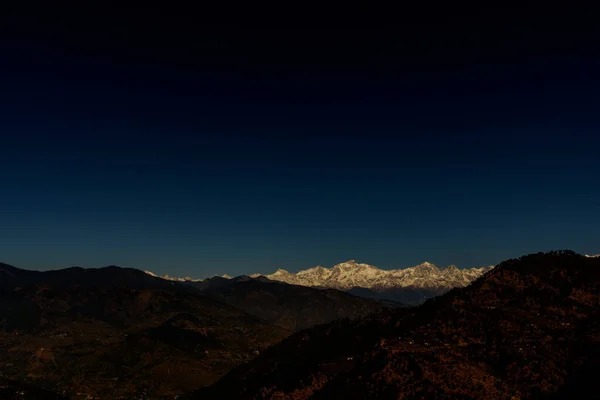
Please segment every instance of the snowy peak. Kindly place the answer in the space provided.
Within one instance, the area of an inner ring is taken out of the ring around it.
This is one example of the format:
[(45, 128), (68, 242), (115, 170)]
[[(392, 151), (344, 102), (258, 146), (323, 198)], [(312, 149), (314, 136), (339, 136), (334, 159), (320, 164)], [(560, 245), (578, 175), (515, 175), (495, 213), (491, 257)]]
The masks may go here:
[(434, 267), (438, 268), (437, 267), (436, 265), (426, 261), (418, 265), (416, 266), (418, 267)]
[(350, 260), (336, 265), (332, 267), (331, 271), (344, 271), (348, 272), (355, 271), (361, 271), (369, 269), (378, 269), (378, 268), (371, 265), (362, 263), (358, 263), (354, 260)]
[(393, 270), (384, 270), (368, 264), (359, 263), (355, 260), (350, 260), (345, 262), (337, 264), (330, 269), (318, 266), (292, 273), (281, 269), (272, 274), (264, 275), (269, 279), (298, 285), (346, 290), (356, 287), (367, 288), (379, 292), (391, 289), (406, 288), (426, 289), (438, 292), (443, 292), (455, 287), (464, 287), (489, 270), (489, 268), (458, 269), (454, 264), (442, 269), (427, 261), (413, 267)]
[(439, 268), (435, 265), (431, 263), (427, 262), (424, 262), (420, 264), (412, 268), (419, 271), (424, 271), (439, 272)]
[(298, 274), (305, 274), (318, 273), (322, 273), (326, 271), (330, 271), (328, 269), (321, 266), (315, 266), (317, 267), (310, 268), (306, 270), (299, 271)]
[(458, 277), (462, 276), (462, 272), (455, 265), (451, 265), (439, 271), (446, 276), (451, 276)]
[(284, 276), (290, 275), (290, 273), (286, 270), (282, 269), (278, 269), (273, 275)]
[[(456, 287), (462, 287), (466, 286), (493, 268), (493, 266), (467, 269), (460, 269), (453, 264), (441, 269), (431, 262), (424, 262), (418, 265), (404, 269), (384, 270), (369, 264), (360, 263), (355, 260), (349, 260), (327, 268), (320, 265), (293, 273), (281, 268), (271, 274), (252, 274), (248, 276), (255, 279), (263, 277), (275, 281), (284, 282), (289, 284), (321, 288), (330, 288), (342, 290), (349, 290), (356, 287), (369, 289), (376, 292), (399, 289), (420, 289), (439, 294)], [(181, 282), (190, 281), (195, 282), (199, 281), (188, 277), (184, 278), (175, 278), (165, 275), (160, 278)], [(231, 279), (231, 276), (224, 274), (220, 278)], [(149, 271), (144, 271), (149, 275), (158, 276)]]
[(314, 276), (317, 277), (324, 278), (330, 275), (331, 271), (331, 270), (328, 269), (321, 266), (317, 266), (306, 270), (299, 271), (296, 275), (299, 277), (310, 277)]
[(342, 270), (346, 270), (355, 268), (359, 265), (358, 264), (355, 260), (350, 260), (348, 261), (334, 265), (332, 269)]

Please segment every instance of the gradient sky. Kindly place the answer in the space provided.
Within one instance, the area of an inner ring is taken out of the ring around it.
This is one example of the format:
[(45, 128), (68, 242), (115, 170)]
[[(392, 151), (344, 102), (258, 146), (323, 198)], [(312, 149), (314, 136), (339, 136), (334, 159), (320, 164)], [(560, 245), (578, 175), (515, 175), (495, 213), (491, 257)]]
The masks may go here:
[[(102, 34), (92, 29), (69, 36), (68, 32), (98, 20), (35, 29), (18, 24), (1, 40), (0, 94), (0, 261), (24, 268), (51, 269), (73, 266), (96, 267), (113, 264), (191, 277), (301, 269), (320, 264), (326, 267), (352, 258), (384, 268), (408, 267), (426, 260), (440, 265), (483, 266), (532, 252), (567, 248), (584, 253), (600, 253), (600, 117), (599, 51), (589, 35), (540, 30), (539, 25), (524, 33), (511, 25), (510, 35), (486, 32), (483, 21), (453, 30), (456, 25), (342, 30), (254, 30), (237, 27), (194, 28), (183, 20), (167, 20), (162, 30), (149, 27), (127, 14)], [(127, 25), (133, 33), (123, 35), (119, 29)]]

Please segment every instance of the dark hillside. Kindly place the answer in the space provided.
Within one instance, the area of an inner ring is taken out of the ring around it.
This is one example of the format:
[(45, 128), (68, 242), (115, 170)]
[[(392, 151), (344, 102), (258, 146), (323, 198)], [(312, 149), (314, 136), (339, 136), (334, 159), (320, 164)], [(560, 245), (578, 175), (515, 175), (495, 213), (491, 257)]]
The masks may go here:
[(25, 398), (35, 398), (38, 389), (47, 396), (57, 393), (105, 398), (179, 395), (211, 384), (234, 367), (248, 361), (296, 330), (344, 317), (359, 317), (386, 308), (381, 302), (353, 296), (337, 290), (321, 290), (243, 277), (232, 279), (214, 278), (203, 288), (190, 283), (173, 282), (151, 276), (139, 270), (115, 267), (95, 269), (72, 268), (42, 272), (24, 270), (4, 264), (0, 267), (0, 379), (4, 379), (1, 393), (19, 393), (21, 387), (27, 387)]
[(330, 289), (319, 289), (276, 282), (250, 279), (232, 282), (228, 285), (205, 290), (201, 293), (207, 296), (231, 305), (263, 319), (270, 323), (292, 332), (341, 318), (353, 318), (365, 316), (371, 313), (379, 311), (388, 306), (387, 303), (355, 296), (342, 291)]
[(111, 267), (93, 270), (77, 268), (44, 272), (28, 271), (4, 265), (0, 273), (4, 284), (0, 298), (0, 379), (0, 393), (26, 392), (29, 398), (36, 398), (36, 393), (66, 393), (71, 399), (77, 393), (98, 398), (106, 398), (156, 395), (171, 396), (184, 393), (212, 383), (233, 367), (251, 359), (261, 350), (287, 336), (285, 331), (243, 311), (203, 295), (197, 289), (152, 277), (138, 270)]
[(429, 300), (418, 308), (393, 310), (356, 321), (342, 321), (304, 331), (286, 339), (250, 363), (235, 369), (210, 388), (198, 392), (196, 398), (318, 398), (363, 399), (372, 398), (483, 399), (540, 398), (551, 396), (568, 397), (576, 387), (595, 388), (594, 375), (600, 338), (598, 327), (600, 304), (600, 258), (587, 258), (570, 251), (535, 254), (504, 262), (467, 288), (453, 290), (443, 296)]

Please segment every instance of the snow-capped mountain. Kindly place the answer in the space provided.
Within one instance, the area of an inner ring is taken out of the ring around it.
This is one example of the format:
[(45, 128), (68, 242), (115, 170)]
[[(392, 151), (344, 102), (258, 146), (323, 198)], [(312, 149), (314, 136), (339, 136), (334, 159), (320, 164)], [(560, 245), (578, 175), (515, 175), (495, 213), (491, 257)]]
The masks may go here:
[[(251, 278), (265, 277), (270, 280), (303, 286), (344, 290), (349, 290), (356, 287), (365, 288), (378, 292), (400, 288), (423, 289), (435, 292), (442, 292), (457, 287), (464, 287), (494, 267), (493, 266), (467, 269), (459, 269), (453, 265), (444, 268), (440, 268), (430, 262), (425, 262), (419, 265), (404, 269), (384, 270), (368, 264), (358, 263), (354, 259), (328, 268), (318, 266), (294, 273), (281, 269), (271, 274), (251, 274)], [(163, 275), (163, 279), (182, 282), (188, 281), (195, 282), (202, 281), (201, 279), (179, 278)], [(222, 278), (231, 279), (231, 275), (223, 274)], [(144, 271), (148, 274), (156, 277), (157, 275), (149, 271)]]
[(600, 254), (594, 255), (587, 255), (586, 253), (585, 257), (590, 258), (600, 258)]
[[(265, 278), (269, 280), (290, 284), (324, 289), (328, 288), (342, 290), (363, 297), (393, 300), (408, 304), (417, 304), (430, 297), (442, 294), (453, 288), (466, 286), (493, 268), (493, 266), (467, 269), (460, 269), (453, 265), (441, 269), (428, 261), (419, 265), (404, 269), (384, 270), (371, 265), (350, 260), (328, 268), (318, 266), (294, 273), (279, 269), (271, 274), (251, 274), (250, 278)], [(165, 275), (163, 279), (181, 282), (199, 282), (203, 280), (188, 278), (176, 278)], [(232, 279), (230, 275), (224, 274), (221, 278)], [(153, 276), (158, 276), (149, 271), (144, 271)]]
[[(442, 269), (431, 263), (427, 262), (406, 269), (384, 270), (368, 264), (358, 263), (354, 259), (328, 268), (319, 266), (293, 273), (280, 269), (271, 274), (263, 275), (268, 279), (297, 285), (345, 290), (349, 290), (355, 287), (367, 288), (377, 292), (401, 288), (425, 289), (430, 291), (441, 292), (457, 287), (464, 287), (491, 269), (494, 266), (468, 269), (458, 269), (454, 264)], [(254, 274), (253, 278), (261, 274)]]

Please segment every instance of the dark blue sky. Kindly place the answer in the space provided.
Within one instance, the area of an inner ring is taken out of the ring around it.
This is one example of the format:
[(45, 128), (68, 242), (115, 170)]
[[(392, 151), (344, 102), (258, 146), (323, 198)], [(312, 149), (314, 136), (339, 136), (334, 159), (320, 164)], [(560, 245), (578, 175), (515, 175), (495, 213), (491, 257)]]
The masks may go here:
[[(406, 267), (423, 261), (467, 267), (487, 265), (530, 252), (569, 248), (583, 253), (600, 253), (600, 165), (598, 57), (594, 45), (574, 36), (571, 40), (534, 42), (487, 35), (487, 41), (457, 41), (433, 46), (429, 34), (399, 50), (393, 44), (402, 40), (378, 30), (353, 32), (347, 41), (338, 42), (339, 33), (273, 31), (268, 35), (243, 32), (219, 39), (196, 32), (178, 47), (147, 44), (152, 38), (97, 36), (65, 40), (63, 32), (43, 37), (36, 31), (16, 30), (2, 40), (3, 63), (0, 72), (0, 260), (20, 267), (39, 269), (117, 264), (176, 275), (201, 276), (272, 271), (279, 267), (291, 270), (355, 259), (385, 268)], [(285, 48), (271, 38), (288, 35)]]

